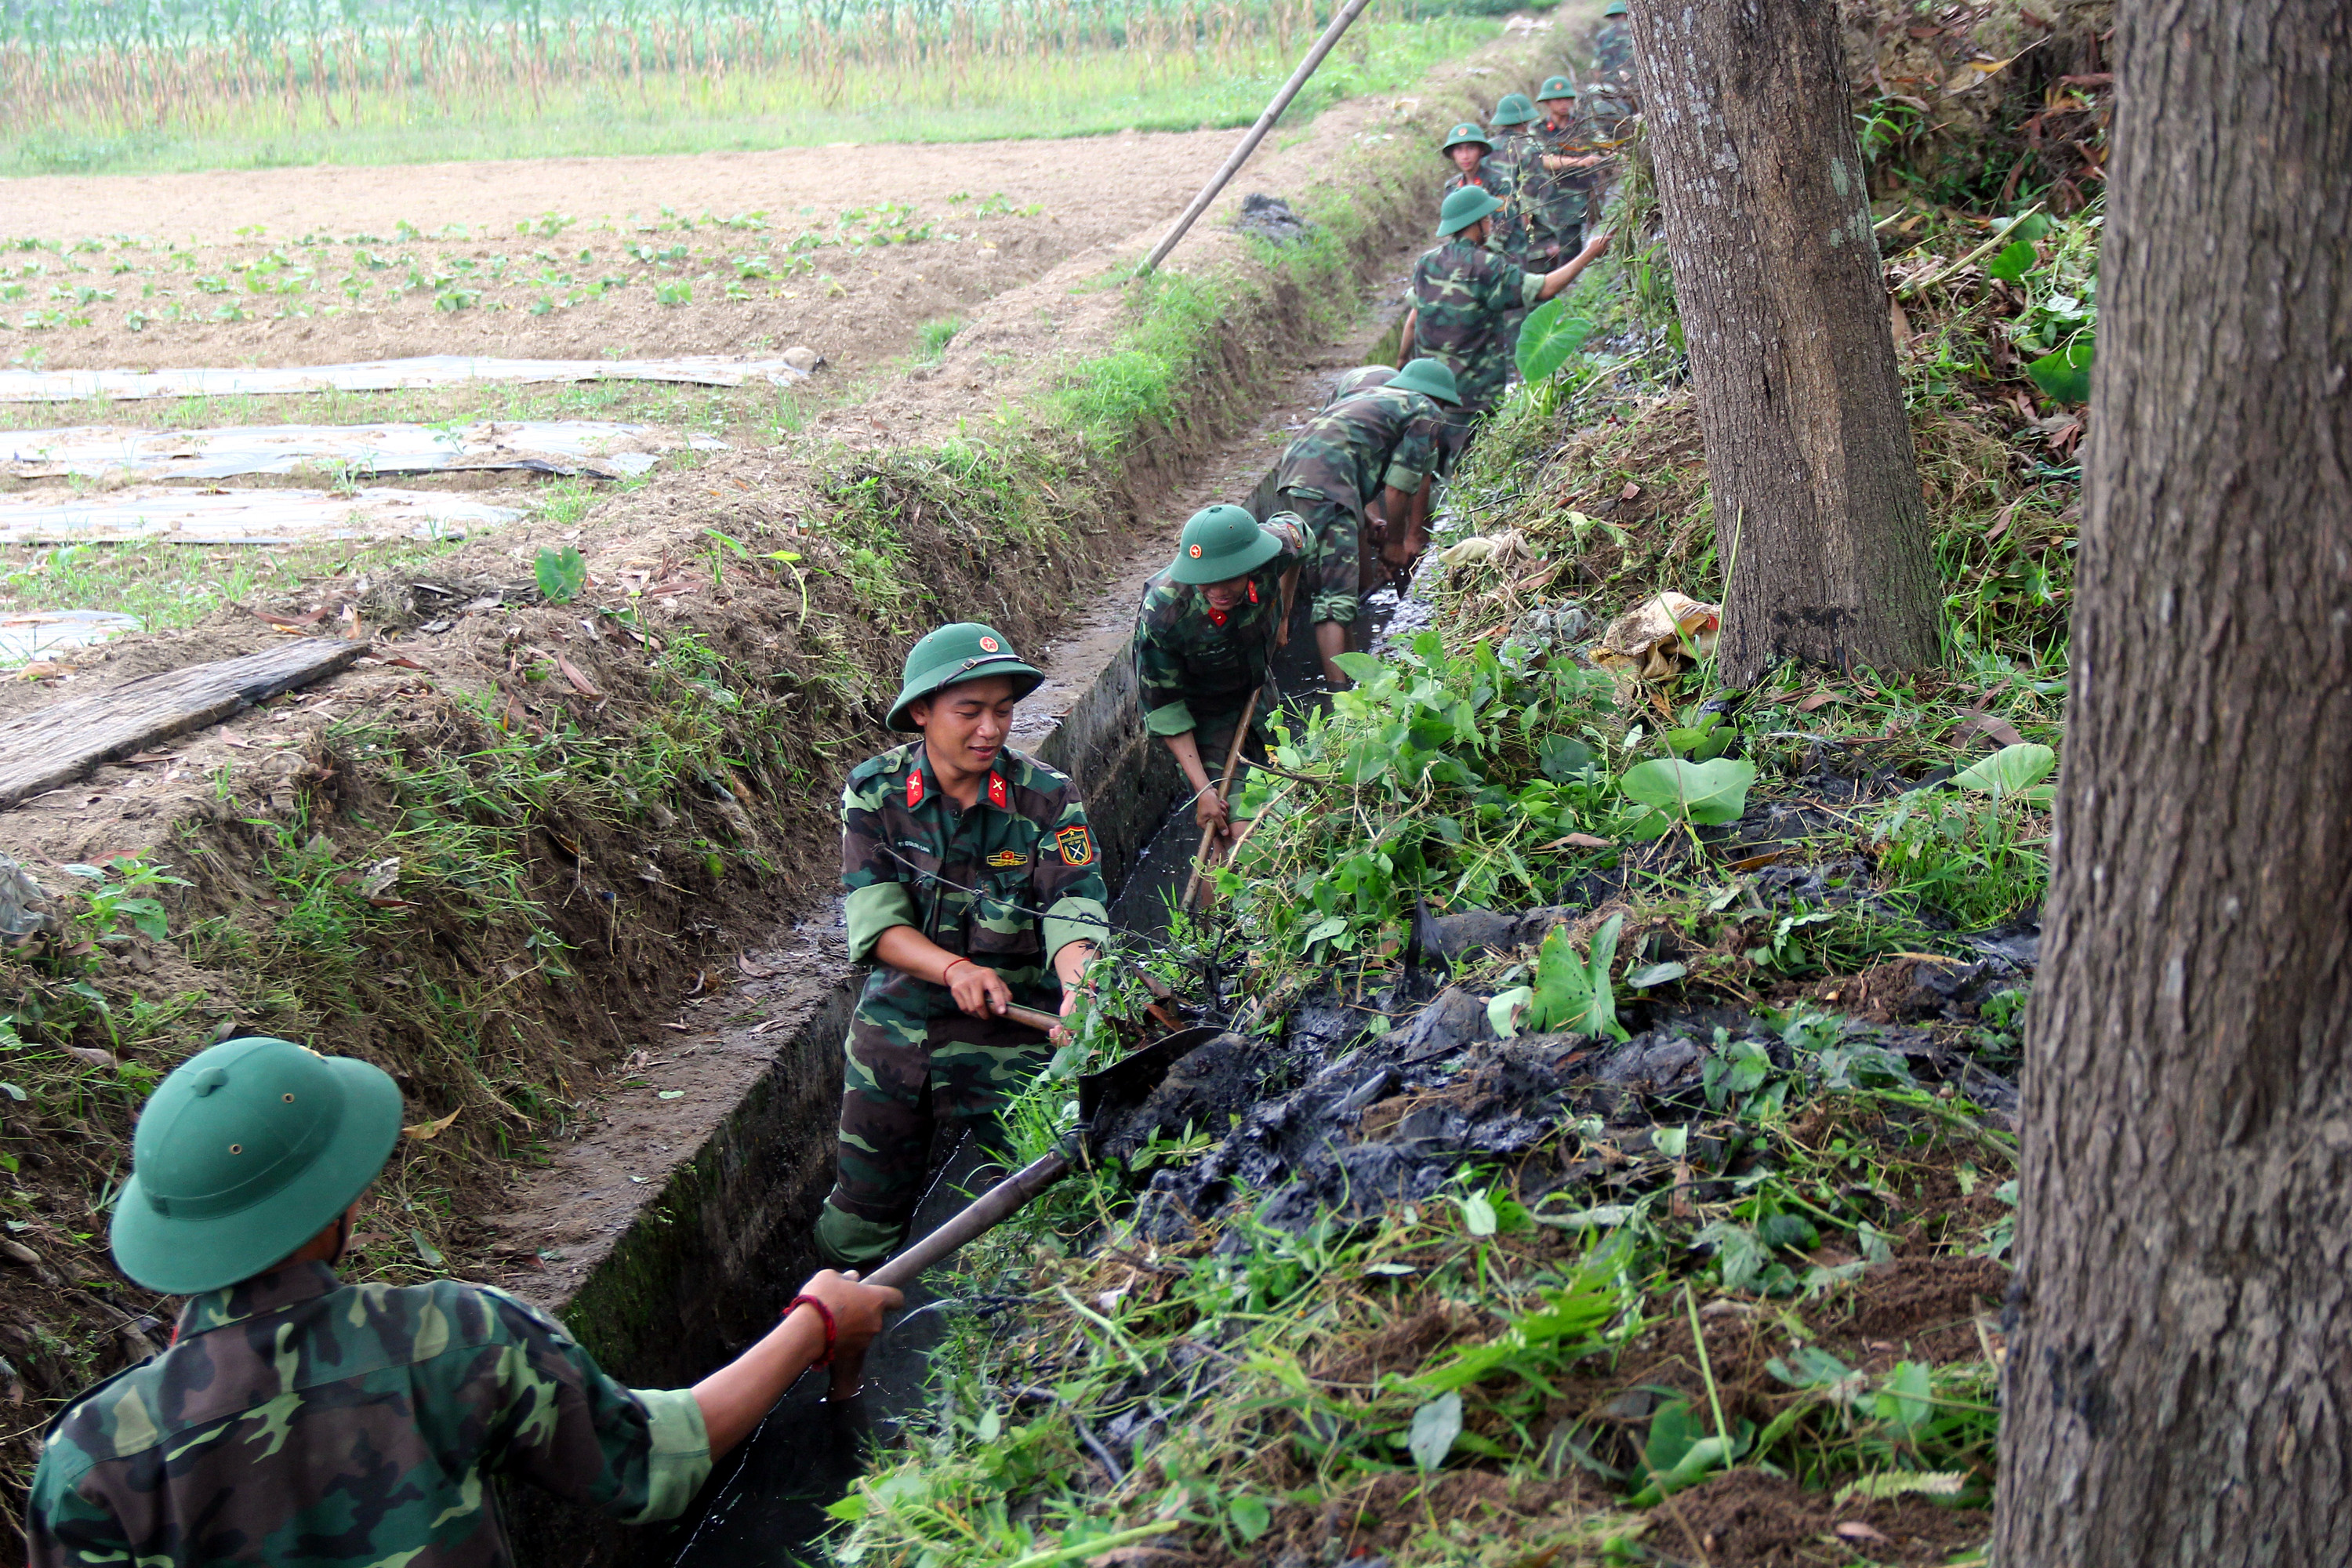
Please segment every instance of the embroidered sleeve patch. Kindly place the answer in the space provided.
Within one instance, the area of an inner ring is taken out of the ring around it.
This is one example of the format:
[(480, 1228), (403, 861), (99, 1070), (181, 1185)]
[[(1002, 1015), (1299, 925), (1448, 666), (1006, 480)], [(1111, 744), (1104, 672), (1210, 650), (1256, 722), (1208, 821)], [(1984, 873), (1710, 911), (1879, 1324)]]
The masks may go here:
[(1023, 852), (1008, 848), (992, 853), (986, 858), (986, 863), (990, 868), (1003, 868), (1020, 866), (1027, 863), (1027, 857)]
[(1088, 829), (1083, 825), (1064, 827), (1055, 834), (1056, 846), (1065, 864), (1073, 867), (1085, 867), (1095, 861), (1095, 848)]

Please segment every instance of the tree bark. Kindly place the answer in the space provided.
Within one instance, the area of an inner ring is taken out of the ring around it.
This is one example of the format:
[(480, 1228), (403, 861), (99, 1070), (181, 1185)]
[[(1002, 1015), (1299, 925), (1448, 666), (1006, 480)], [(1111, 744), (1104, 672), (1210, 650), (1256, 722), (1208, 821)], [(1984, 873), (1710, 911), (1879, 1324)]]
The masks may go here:
[(2352, 16), (2338, 0), (2126, 0), (2120, 60), (2067, 735), (2044, 964), (2030, 1021), (2019, 1238), (2005, 1386), (1995, 1560), (2006, 1568), (2344, 1563), (2352, 1552)]
[(1711, 481), (1718, 551), (1729, 576), (1720, 658), (1726, 681), (1744, 687), (1785, 658), (1835, 668), (1912, 669), (1937, 662), (1939, 599), (1908, 422), (1895, 367), (1889, 316), (1832, 0), (1634, 0), (1631, 13), (1639, 85)]

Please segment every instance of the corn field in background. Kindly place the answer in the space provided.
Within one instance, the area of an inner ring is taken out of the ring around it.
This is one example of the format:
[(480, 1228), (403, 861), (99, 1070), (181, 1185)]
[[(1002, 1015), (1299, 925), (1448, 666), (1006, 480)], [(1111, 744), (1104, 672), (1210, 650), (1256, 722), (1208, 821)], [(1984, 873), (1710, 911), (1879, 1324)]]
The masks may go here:
[[(933, 107), (1048, 105), (1067, 72), (1082, 70), (1093, 93), (1108, 85), (1139, 92), (1288, 68), (1329, 16), (1311, 0), (0, 0), (0, 134), (167, 134), (279, 127), (294, 132), (550, 109), (657, 112), (873, 111), (911, 100)], [(1496, 0), (1383, 0), (1391, 20), (1501, 10)]]

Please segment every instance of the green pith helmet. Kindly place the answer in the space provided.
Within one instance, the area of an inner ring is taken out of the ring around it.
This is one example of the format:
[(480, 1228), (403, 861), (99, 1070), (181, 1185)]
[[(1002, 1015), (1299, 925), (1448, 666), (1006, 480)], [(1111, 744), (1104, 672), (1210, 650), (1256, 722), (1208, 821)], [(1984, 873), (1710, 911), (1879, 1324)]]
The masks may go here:
[(1602, 14), (1605, 18), (1627, 15), (1628, 7), (1625, 0), (1611, 0), (1611, 4), (1606, 6)]
[(1006, 640), (990, 627), (980, 623), (954, 623), (939, 627), (918, 641), (908, 656), (902, 679), (902, 688), (886, 721), (893, 731), (918, 733), (921, 728), (906, 716), (910, 703), (962, 682), (1001, 675), (1014, 678), (1017, 696), (1025, 696), (1045, 681), (1045, 674), (1022, 660)]
[(235, 1039), (200, 1052), (166, 1077), (142, 1110), (134, 1134), (132, 1173), (118, 1197), (110, 1235), (114, 1258), (125, 1274), (148, 1289), (173, 1295), (202, 1294), (250, 1278), (297, 1251), (348, 1208), (379, 1173), (401, 1134), (402, 1099), (392, 1079), (380, 1068), (352, 1058), (322, 1057), (283, 1038), (256, 1037)]
[(1514, 92), (1507, 95), (1499, 101), (1491, 119), (1493, 124), (1499, 127), (1523, 124), (1536, 120), (1537, 114), (1532, 103), (1525, 94)]
[(1475, 144), (1488, 152), (1492, 151), (1493, 144), (1480, 126), (1471, 122), (1464, 122), (1454, 126), (1441, 150), (1449, 154), (1455, 146), (1465, 144)]
[(1183, 528), (1170, 574), (1179, 584), (1208, 584), (1244, 576), (1272, 560), (1282, 550), (1281, 541), (1260, 526), (1248, 510), (1234, 504), (1217, 504), (1195, 512)]
[(1441, 237), (1452, 237), (1500, 209), (1503, 204), (1480, 186), (1465, 185), (1446, 195), (1442, 205), (1437, 232)]
[(1459, 393), (1454, 372), (1443, 363), (1433, 358), (1422, 357), (1411, 362), (1386, 384), (1388, 387), (1421, 393), (1450, 405), (1459, 405)]
[(1558, 99), (1575, 99), (1578, 95), (1578, 89), (1569, 79), (1561, 76), (1555, 76), (1545, 79), (1536, 96), (1538, 103)]

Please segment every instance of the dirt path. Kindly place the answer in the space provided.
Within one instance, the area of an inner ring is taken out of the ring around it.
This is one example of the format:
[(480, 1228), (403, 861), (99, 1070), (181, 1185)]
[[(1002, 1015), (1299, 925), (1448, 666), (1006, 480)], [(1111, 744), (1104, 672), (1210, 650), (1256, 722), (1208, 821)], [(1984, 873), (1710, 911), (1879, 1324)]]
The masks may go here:
[(853, 374), (906, 350), (918, 327), (1034, 278), (1064, 259), (1174, 215), (1232, 146), (1235, 132), (1202, 132), (1040, 142), (867, 146), (669, 156), (136, 176), (30, 177), (0, 182), (10, 232), (47, 243), (0, 258), (0, 342), (49, 369), (308, 363), (437, 353), (555, 357), (751, 352), (805, 343)]

